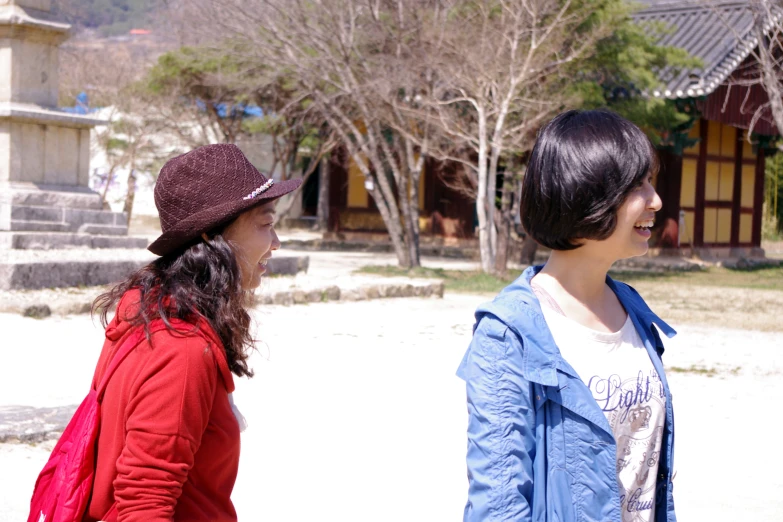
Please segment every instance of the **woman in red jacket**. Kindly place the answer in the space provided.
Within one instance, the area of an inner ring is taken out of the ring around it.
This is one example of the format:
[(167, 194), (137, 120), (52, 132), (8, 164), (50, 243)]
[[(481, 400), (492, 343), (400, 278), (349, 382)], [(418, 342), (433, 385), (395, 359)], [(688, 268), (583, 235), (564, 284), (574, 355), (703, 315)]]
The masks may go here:
[[(260, 174), (235, 145), (220, 144), (202, 147), (166, 162), (155, 186), (155, 199), (161, 220), (162, 234), (148, 249), (161, 256), (97, 299), (95, 305), (106, 327), (106, 340), (93, 378), (96, 384), (125, 339), (137, 328), (145, 328), (146, 338), (124, 360), (110, 380), (101, 407), (102, 418), (97, 447), (97, 468), (86, 520), (153, 521), (233, 521), (237, 519), (230, 497), (237, 474), (242, 420), (231, 399), (234, 387), (232, 375), (252, 377), (247, 360), (253, 345), (247, 308), (249, 291), (258, 286), (268, 260), (280, 244), (274, 230), (275, 199), (299, 187), (301, 180), (275, 182)], [(116, 305), (114, 320), (107, 324), (107, 314)]]

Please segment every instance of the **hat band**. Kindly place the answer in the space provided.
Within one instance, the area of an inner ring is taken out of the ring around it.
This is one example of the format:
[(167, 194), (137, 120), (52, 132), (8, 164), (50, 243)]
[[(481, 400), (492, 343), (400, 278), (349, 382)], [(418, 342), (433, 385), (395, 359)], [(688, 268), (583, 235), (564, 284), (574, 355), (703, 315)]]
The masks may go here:
[(242, 199), (245, 200), (249, 200), (255, 198), (267, 190), (273, 185), (274, 181), (273, 179), (269, 179), (266, 183), (257, 188), (249, 194)]

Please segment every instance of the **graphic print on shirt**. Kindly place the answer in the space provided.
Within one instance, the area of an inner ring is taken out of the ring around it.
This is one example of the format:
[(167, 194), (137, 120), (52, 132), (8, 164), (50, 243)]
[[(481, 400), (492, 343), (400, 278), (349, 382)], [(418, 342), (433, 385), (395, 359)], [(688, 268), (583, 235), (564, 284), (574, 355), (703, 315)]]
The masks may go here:
[(623, 380), (616, 374), (606, 377), (596, 375), (587, 380), (587, 385), (608, 420), (617, 444), (617, 475), (621, 490), (622, 522), (649, 522), (654, 512), (656, 479), (662, 440), (662, 416), (665, 411), (665, 395), (663, 386), (655, 369), (651, 367), (647, 372), (639, 371), (636, 377)]

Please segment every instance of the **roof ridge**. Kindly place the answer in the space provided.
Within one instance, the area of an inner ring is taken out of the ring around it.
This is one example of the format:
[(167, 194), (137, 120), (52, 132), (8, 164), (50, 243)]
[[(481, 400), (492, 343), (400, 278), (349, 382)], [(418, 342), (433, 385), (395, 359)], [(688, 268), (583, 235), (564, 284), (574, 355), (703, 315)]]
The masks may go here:
[(634, 17), (649, 14), (670, 13), (686, 11), (712, 11), (716, 9), (737, 8), (750, 8), (749, 2), (740, 2), (734, 1), (711, 3), (697, 1), (689, 2), (680, 2), (674, 1), (670, 3), (658, 3), (632, 13)]
[[(685, 49), (692, 56), (702, 59), (702, 68), (677, 70), (667, 67), (655, 72), (663, 85), (652, 91), (653, 96), (674, 99), (708, 95), (717, 89), (748, 56), (757, 44), (755, 37), (752, 8), (749, 2), (735, 0), (711, 2), (704, 0), (669, 1), (665, 0), (644, 0), (649, 8), (633, 13), (633, 18), (637, 23), (660, 22), (671, 29), (655, 37), (659, 44)], [(775, 9), (774, 19), (780, 20), (783, 15), (783, 10)], [(763, 30), (769, 31), (769, 24)]]

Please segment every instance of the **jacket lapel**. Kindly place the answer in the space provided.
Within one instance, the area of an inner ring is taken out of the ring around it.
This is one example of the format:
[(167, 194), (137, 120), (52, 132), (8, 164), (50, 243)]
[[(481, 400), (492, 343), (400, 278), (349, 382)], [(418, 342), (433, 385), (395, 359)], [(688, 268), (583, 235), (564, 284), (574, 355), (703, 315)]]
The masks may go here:
[(541, 270), (541, 266), (527, 268), (518, 279), (498, 295), (494, 301), (478, 309), (476, 315), (477, 323), (483, 315), (490, 314), (497, 317), (516, 333), (523, 343), (523, 377), (529, 381), (541, 385), (543, 395), (536, 405), (538, 407), (544, 403), (546, 399), (551, 400), (592, 423), (612, 436), (612, 432), (607, 420), (591, 393), (572, 366), (564, 360), (555, 342), (543, 316), (539, 302), (530, 288), (530, 280)]
[[(545, 321), (540, 305), (530, 286), (530, 280), (541, 270), (542, 266), (527, 268), (519, 278), (500, 293), (492, 302), (482, 306), (476, 312), (477, 323), (483, 315), (490, 314), (497, 317), (516, 333), (523, 343), (523, 375), (528, 381), (541, 385), (544, 396), (536, 403), (539, 407), (546, 398), (561, 405), (612, 435), (611, 429), (606, 418), (589, 390), (572, 366), (564, 360)], [(653, 344), (652, 324), (656, 325), (668, 337), (672, 337), (677, 333), (648, 308), (639, 295), (629, 286), (617, 283), (607, 276), (607, 283), (628, 313), (641, 337), (666, 390), (668, 386), (660, 359)]]

